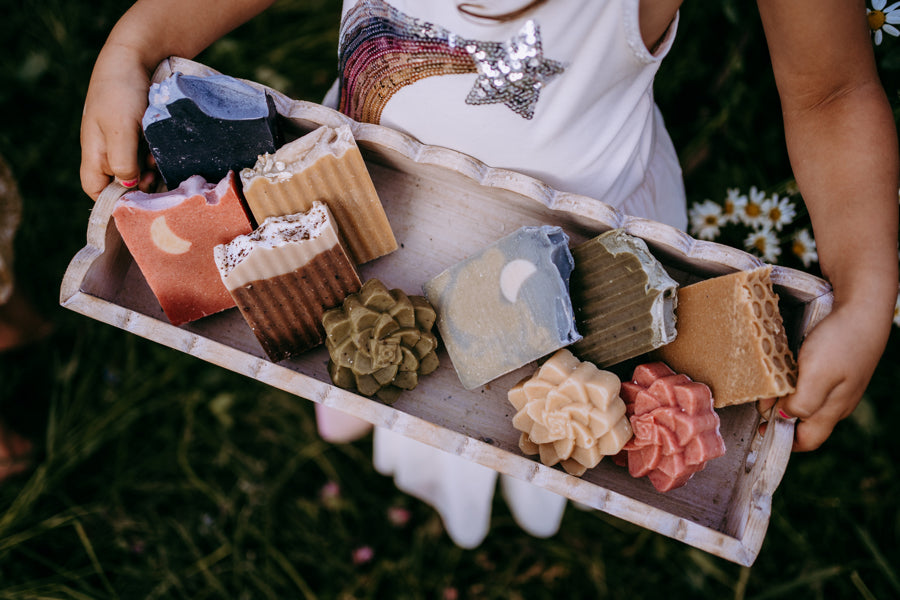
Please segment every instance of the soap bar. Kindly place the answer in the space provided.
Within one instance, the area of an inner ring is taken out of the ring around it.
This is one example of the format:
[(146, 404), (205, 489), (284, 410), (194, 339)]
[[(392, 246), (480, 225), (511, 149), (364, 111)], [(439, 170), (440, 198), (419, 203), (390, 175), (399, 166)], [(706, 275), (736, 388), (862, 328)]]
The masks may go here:
[(653, 357), (666, 363), (673, 369), (705, 383), (711, 388), (717, 408), (725, 406), (784, 396), (794, 391), (796, 380), (796, 363), (789, 347), (778, 304), (778, 297), (773, 290), (770, 277), (771, 265), (748, 271), (742, 271), (710, 279), (680, 288), (678, 295), (678, 336), (673, 342), (654, 352)]
[(349, 126), (344, 125), (337, 128), (323, 126), (308, 134), (284, 145), (273, 154), (262, 154), (252, 167), (241, 171), (243, 190), (249, 208), (258, 222), (262, 222), (265, 218), (308, 210), (313, 201), (325, 202), (335, 217), (352, 259), (359, 265), (394, 251), (397, 244), (380, 200)]
[(574, 476), (580, 476), (597, 465), (604, 456), (617, 454), (633, 435), (624, 403), (619, 396), (620, 382), (616, 375), (599, 369), (593, 363), (579, 361), (568, 349), (560, 349), (543, 364), (532, 376), (521, 381), (508, 392), (508, 399), (517, 411), (513, 419), (513, 426), (521, 432), (519, 446), (523, 453), (530, 455), (538, 454), (542, 463), (550, 467), (560, 463), (565, 471)]
[(330, 358), (328, 368), (331, 379), (336, 386), (354, 391), (366, 396), (375, 396), (381, 401), (389, 404), (394, 402), (403, 390), (410, 390), (417, 386), (420, 378), (433, 372), (440, 365), (436, 352), (438, 341), (432, 330), (436, 317), (434, 309), (423, 296), (408, 295), (400, 289), (389, 290), (379, 279), (369, 279), (358, 292), (346, 297), (342, 305), (326, 312), (322, 318)]
[(277, 362), (321, 344), (325, 335), (320, 319), (325, 311), (341, 304), (346, 296), (359, 290), (361, 283), (354, 266), (341, 245), (337, 231), (326, 205), (315, 201), (308, 212), (266, 219), (257, 230), (214, 248), (214, 256), (222, 281), (233, 297), (238, 308), (270, 359)]
[(713, 400), (709, 387), (682, 374), (677, 374), (662, 362), (639, 365), (634, 372), (632, 381), (622, 383), (621, 395), (626, 405), (634, 436), (624, 446), (629, 472), (633, 477), (647, 477), (658, 492), (666, 492), (686, 484), (693, 475), (703, 469), (708, 461), (725, 454), (725, 444), (719, 430), (720, 420), (713, 408)]
[(677, 284), (653, 255), (643, 240), (616, 228), (572, 248), (575, 265), (571, 278), (571, 291), (578, 330), (584, 337), (571, 348), (579, 358), (590, 361), (602, 367), (612, 365), (648, 352), (672, 341), (676, 337), (675, 314)]
[(204, 77), (184, 75), (176, 72), (160, 82), (150, 86), (149, 103), (142, 120), (144, 134), (161, 175), (170, 189), (191, 176), (200, 175), (210, 181), (218, 181), (230, 170), (238, 172), (243, 168), (253, 165), (260, 154), (274, 151), (281, 142), (274, 102), (268, 94), (236, 79), (221, 74)]
[(557, 226), (531, 226), (520, 228), (467, 259), (456, 264), (424, 284), (425, 295), (438, 312), (438, 329), (462, 385), (467, 389), (473, 389), (581, 339), (575, 325), (569, 290), (569, 279), (573, 266), (573, 259), (568, 247), (568, 236)]
[(238, 196), (233, 172), (229, 172), (218, 184), (207, 183), (200, 175), (190, 177), (174, 190), (153, 194), (136, 191), (128, 192), (117, 200), (113, 213), (117, 229), (170, 322), (177, 326), (235, 306), (233, 299), (221, 281), (213, 255), (213, 247), (253, 230)]

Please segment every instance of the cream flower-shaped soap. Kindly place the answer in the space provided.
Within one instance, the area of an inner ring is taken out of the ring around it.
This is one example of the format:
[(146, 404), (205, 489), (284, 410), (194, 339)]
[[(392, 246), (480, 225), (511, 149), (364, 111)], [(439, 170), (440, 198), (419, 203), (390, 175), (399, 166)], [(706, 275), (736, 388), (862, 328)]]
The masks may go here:
[(588, 469), (595, 467), (604, 456), (617, 454), (632, 435), (623, 400), (619, 397), (620, 381), (614, 374), (598, 369), (593, 363), (579, 361), (568, 349), (560, 349), (530, 377), (520, 382), (508, 392), (508, 399), (517, 411), (513, 419), (513, 426), (521, 432), (519, 446), (523, 453), (530, 455), (539, 454), (542, 463), (551, 467), (559, 463), (569, 474), (580, 476)]

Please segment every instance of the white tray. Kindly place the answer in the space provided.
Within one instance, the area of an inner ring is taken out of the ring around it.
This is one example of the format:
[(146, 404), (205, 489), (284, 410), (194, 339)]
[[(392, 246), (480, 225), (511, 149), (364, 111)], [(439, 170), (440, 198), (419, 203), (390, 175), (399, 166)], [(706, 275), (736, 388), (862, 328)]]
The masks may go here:
[[(579, 479), (521, 454), (506, 390), (535, 369), (531, 364), (471, 392), (462, 388), (445, 353), (440, 351), (441, 367), (391, 406), (333, 387), (326, 370), (327, 353), (322, 346), (290, 361), (271, 363), (236, 308), (181, 327), (171, 326), (125, 247), (111, 218), (113, 202), (126, 189), (112, 183), (94, 206), (87, 227), (87, 245), (71, 260), (61, 287), (62, 306), (313, 401), (336, 408), (393, 431), (534, 484), (744, 566), (755, 562), (769, 521), (772, 495), (781, 479), (789, 457), (793, 433), (793, 424), (776, 417), (763, 438), (756, 433), (760, 419), (753, 404), (719, 409), (727, 454), (711, 462), (683, 487), (664, 494), (656, 492), (646, 479), (635, 479), (607, 458)], [(559, 192), (528, 176), (487, 166), (461, 153), (421, 144), (404, 134), (376, 125), (358, 123), (333, 110), (314, 103), (292, 100), (274, 90), (249, 82), (273, 95), (278, 110), (298, 136), (321, 125), (350, 124), (401, 247), (396, 252), (361, 267), (360, 275), (418, 295), (425, 280), (522, 225), (552, 224), (562, 226), (574, 244), (617, 226), (645, 240), (673, 277), (683, 284), (764, 264), (758, 258), (733, 248), (693, 238), (667, 225), (632, 217), (587, 197)], [(808, 274), (775, 265), (772, 274), (792, 349), (796, 350), (805, 334), (831, 310), (832, 296), (827, 282)], [(161, 64), (153, 80), (158, 81), (175, 71), (195, 76), (215, 73), (208, 66), (172, 57)]]

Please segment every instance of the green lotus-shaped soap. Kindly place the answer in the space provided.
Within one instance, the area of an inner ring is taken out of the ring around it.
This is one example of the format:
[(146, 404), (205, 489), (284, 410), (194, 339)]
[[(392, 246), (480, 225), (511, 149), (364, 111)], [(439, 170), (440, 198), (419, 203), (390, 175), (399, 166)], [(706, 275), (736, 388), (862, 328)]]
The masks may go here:
[(393, 403), (402, 391), (416, 388), (419, 377), (431, 373), (438, 367), (439, 361), (435, 352), (438, 344), (436, 336), (431, 332), (437, 313), (423, 296), (409, 296), (399, 289), (388, 290), (378, 279), (369, 279), (358, 292), (346, 297), (342, 306), (326, 311), (322, 318), (330, 358), (328, 368), (333, 383), (341, 388), (355, 391), (366, 396), (374, 396), (386, 403)]

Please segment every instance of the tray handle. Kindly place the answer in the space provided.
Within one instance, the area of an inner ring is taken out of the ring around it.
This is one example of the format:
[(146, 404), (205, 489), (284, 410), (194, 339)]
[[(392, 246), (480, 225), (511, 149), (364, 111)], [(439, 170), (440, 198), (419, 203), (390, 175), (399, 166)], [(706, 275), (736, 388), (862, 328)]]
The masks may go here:
[[(116, 201), (130, 189), (114, 180), (101, 192), (91, 211), (87, 231), (87, 244), (71, 260), (64, 275), (60, 291), (60, 304), (64, 306), (74, 297), (81, 293), (83, 289), (91, 289), (102, 283), (99, 279), (91, 277), (91, 273), (100, 273), (99, 277), (106, 281), (109, 269), (115, 265), (124, 245), (111, 218)], [(100, 269), (94, 268), (96, 262)]]

